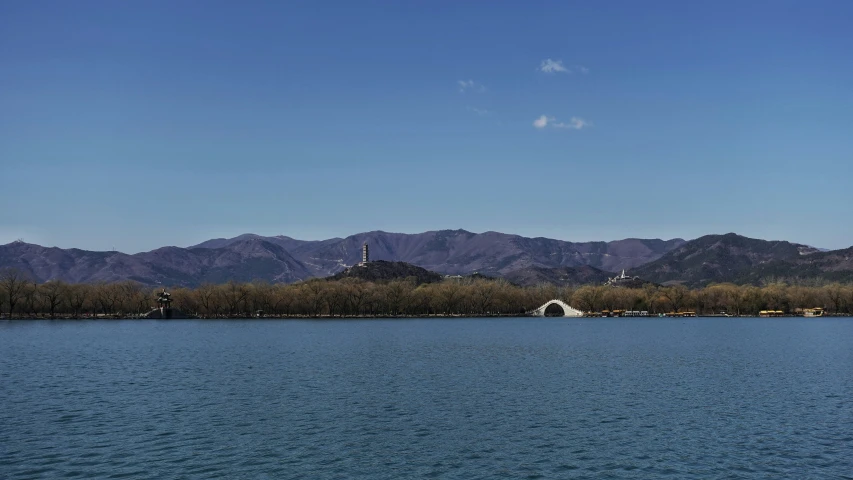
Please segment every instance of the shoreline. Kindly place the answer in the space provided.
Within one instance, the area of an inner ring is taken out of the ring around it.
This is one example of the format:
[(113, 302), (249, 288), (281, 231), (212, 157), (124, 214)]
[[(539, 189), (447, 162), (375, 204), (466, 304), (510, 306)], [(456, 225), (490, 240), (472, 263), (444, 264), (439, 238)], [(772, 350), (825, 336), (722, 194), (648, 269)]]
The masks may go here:
[(805, 318), (809, 319), (830, 318), (853, 318), (852, 314), (826, 314), (816, 317), (807, 317), (803, 315), (792, 314), (769, 317), (758, 315), (723, 315), (715, 314), (686, 316), (682, 315), (615, 316), (588, 315), (580, 316), (542, 316), (507, 314), (457, 314), (403, 315), (355, 315), (340, 316), (322, 315), (318, 316), (310, 315), (267, 315), (261, 316), (229, 315), (208, 317), (204, 316), (193, 316), (181, 318), (163, 319), (152, 318), (142, 315), (102, 315), (77, 316), (59, 315), (53, 317), (40, 315), (32, 316), (21, 316), (9, 317), (5, 315), (0, 316), (0, 321), (36, 321), (67, 320), (86, 321), (97, 320), (101, 321), (120, 320), (155, 320), (166, 321), (189, 320), (348, 320), (371, 319), (409, 319), (480, 318), (514, 318), (587, 319), (613, 319), (617, 318), (637, 320), (666, 318), (671, 319), (700, 318)]

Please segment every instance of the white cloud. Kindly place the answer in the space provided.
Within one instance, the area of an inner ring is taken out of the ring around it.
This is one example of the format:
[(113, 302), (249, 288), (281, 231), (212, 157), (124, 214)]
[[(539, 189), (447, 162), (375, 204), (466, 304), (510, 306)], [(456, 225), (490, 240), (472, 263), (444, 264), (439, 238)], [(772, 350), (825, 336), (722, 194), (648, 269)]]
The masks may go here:
[(555, 119), (552, 117), (547, 117), (546, 115), (542, 115), (533, 122), (533, 126), (536, 128), (541, 129), (546, 128), (549, 122), (553, 122)]
[(568, 123), (559, 122), (552, 125), (556, 128), (563, 128), (579, 130), (584, 128), (590, 126), (589, 122), (581, 118), (577, 117), (572, 117)]
[(542, 61), (539, 70), (546, 73), (555, 73), (560, 72), (565, 73), (569, 73), (569, 70), (563, 65), (561, 60), (553, 60), (549, 58)]
[(488, 115), (492, 112), (488, 110), (475, 107), (468, 106), (466, 109), (471, 112), (475, 113), (480, 116), (484, 116)]
[(562, 73), (571, 74), (577, 72), (584, 74), (588, 74), (590, 70), (586, 67), (581, 65), (574, 65), (570, 67), (564, 66), (562, 60), (553, 60), (549, 58), (542, 61), (538, 70), (545, 73)]
[(481, 93), (485, 92), (485, 88), (483, 85), (472, 80), (461, 80), (457, 81), (460, 93), (464, 93), (467, 91), (472, 91), (477, 93)]
[(556, 118), (545, 115), (542, 115), (533, 122), (533, 126), (538, 129), (543, 129), (550, 126), (551, 128), (580, 130), (587, 127), (591, 126), (591, 124), (585, 120), (579, 117), (573, 117), (567, 122), (558, 122)]

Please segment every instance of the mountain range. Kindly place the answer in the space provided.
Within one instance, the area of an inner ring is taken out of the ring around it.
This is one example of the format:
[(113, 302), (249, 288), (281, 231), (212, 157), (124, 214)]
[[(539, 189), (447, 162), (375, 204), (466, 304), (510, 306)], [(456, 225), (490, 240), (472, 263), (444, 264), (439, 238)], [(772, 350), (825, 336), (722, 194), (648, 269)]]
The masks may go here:
[(146, 284), (194, 286), (207, 282), (266, 280), (272, 282), (290, 282), (333, 275), (361, 260), (361, 247), (365, 243), (369, 244), (371, 259), (410, 263), (442, 274), (469, 274), (477, 272), (489, 276), (503, 276), (528, 268), (590, 267), (602, 273), (633, 268), (659, 258), (672, 249), (683, 244), (685, 240), (629, 239), (607, 242), (572, 242), (543, 238), (531, 238), (495, 232), (474, 233), (463, 230), (441, 230), (414, 234), (391, 233), (379, 231), (362, 233), (343, 238), (314, 241), (299, 240), (284, 236), (263, 236), (251, 234), (209, 240), (188, 248), (166, 247), (131, 255), (118, 252), (98, 252), (42, 246), (20, 242), (0, 246), (0, 267), (17, 267), (39, 282), (58, 279), (70, 282), (106, 282), (133, 280)]
[(853, 281), (853, 247), (837, 250), (826, 250), (784, 241), (769, 241), (750, 238), (731, 233), (723, 235), (707, 235), (678, 246), (660, 258), (635, 268), (631, 274), (650, 281), (661, 283), (679, 283), (694, 287), (712, 283), (729, 282), (740, 284), (758, 284), (772, 280), (815, 280), (849, 282)]
[(299, 240), (284, 236), (241, 235), (237, 237), (212, 239), (187, 248), (167, 247), (130, 255), (118, 252), (101, 252), (40, 246), (19, 241), (0, 246), (0, 268), (16, 267), (38, 282), (59, 279), (70, 282), (106, 282), (133, 280), (149, 285), (196, 286), (206, 282), (217, 283), (232, 280), (243, 282), (258, 280), (289, 283), (316, 277), (332, 276), (361, 261), (361, 245), (368, 243), (372, 260), (409, 263), (441, 274), (466, 275), (474, 273), (506, 278), (514, 283), (527, 285), (545, 282), (561, 284), (600, 283), (621, 270), (650, 281), (700, 286), (715, 282), (757, 283), (768, 278), (814, 278), (843, 281), (853, 280), (853, 248), (828, 251), (789, 242), (752, 239), (734, 234), (704, 236), (694, 240), (627, 239), (608, 242), (570, 242), (539, 237), (533, 238), (495, 232), (474, 233), (463, 230), (441, 230), (414, 234), (392, 233), (377, 231), (318, 241)]

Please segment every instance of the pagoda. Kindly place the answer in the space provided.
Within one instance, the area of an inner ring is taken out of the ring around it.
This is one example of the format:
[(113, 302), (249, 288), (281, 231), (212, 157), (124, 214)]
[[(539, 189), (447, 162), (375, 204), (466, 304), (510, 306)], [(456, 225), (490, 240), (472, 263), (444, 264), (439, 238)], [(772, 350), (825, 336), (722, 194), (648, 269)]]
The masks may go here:
[(362, 262), (364, 263), (368, 263), (369, 261), (369, 251), (367, 242), (366, 241), (363, 245), (362, 252)]
[(164, 287), (162, 292), (158, 294), (157, 303), (160, 314), (160, 319), (168, 319), (172, 318), (171, 299), (171, 294), (166, 292)]

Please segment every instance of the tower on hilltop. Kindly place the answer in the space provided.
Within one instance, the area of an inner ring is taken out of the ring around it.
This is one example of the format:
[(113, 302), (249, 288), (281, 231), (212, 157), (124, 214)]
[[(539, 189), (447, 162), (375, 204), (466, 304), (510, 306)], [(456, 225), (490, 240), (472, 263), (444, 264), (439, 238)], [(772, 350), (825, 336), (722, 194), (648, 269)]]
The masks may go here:
[(369, 261), (369, 250), (368, 245), (366, 242), (363, 244), (362, 251), (362, 260), (360, 264), (360, 265), (364, 265), (368, 263)]

